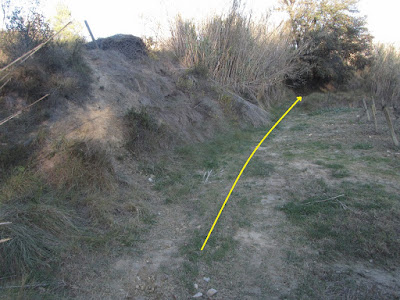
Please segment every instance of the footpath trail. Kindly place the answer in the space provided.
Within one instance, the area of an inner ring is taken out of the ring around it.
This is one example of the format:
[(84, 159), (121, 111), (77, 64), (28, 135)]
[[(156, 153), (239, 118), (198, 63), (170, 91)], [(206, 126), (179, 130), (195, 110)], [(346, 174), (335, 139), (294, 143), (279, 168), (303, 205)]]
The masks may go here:
[[(395, 264), (390, 268), (383, 264), (373, 263), (369, 260), (349, 257), (338, 252), (335, 256), (326, 256), (323, 247), (308, 238), (303, 227), (292, 224), (281, 208), (292, 199), (307, 199), (311, 196), (325, 195), (325, 190), (337, 191), (344, 184), (382, 183), (385, 191), (400, 195), (399, 173), (389, 172), (391, 160), (400, 158), (396, 152), (391, 150), (390, 142), (384, 135), (371, 133), (371, 124), (357, 123), (357, 117), (362, 111), (347, 108), (327, 110), (312, 114), (300, 110), (291, 112), (258, 150), (239, 181), (220, 218), (203, 252), (199, 250), (237, 174), (251, 152), (269, 128), (250, 132), (228, 152), (217, 157), (222, 162), (214, 169), (191, 170), (182, 181), (191, 186), (180, 194), (180, 202), (159, 202), (156, 221), (140, 246), (141, 254), (136, 257), (120, 257), (112, 263), (113, 276), (108, 284), (121, 298), (134, 299), (188, 299), (196, 295), (201, 299), (207, 299), (211, 288), (217, 291), (210, 299), (291, 299), (308, 298), (312, 299), (346, 297), (353, 299), (380, 297), (384, 299), (395, 299), (400, 289), (399, 269)], [(373, 169), (369, 163), (371, 157), (382, 158)], [(206, 179), (201, 175), (211, 170), (211, 174)], [(334, 242), (321, 238), (328, 244)], [(179, 192), (185, 186), (181, 182)], [(371, 145), (363, 147), (356, 145)]]

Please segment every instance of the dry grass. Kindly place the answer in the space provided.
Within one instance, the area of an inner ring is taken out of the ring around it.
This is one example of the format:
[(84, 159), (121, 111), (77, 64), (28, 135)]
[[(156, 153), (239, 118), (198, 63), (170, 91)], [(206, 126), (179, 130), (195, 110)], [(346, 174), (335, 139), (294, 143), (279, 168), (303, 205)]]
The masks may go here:
[(172, 36), (167, 45), (184, 66), (191, 68), (199, 68), (207, 70), (208, 75), (221, 84), (228, 87), (254, 101), (269, 106), (271, 96), (280, 97), (275, 93), (282, 88), (284, 77), (294, 72), (294, 62), (300, 52), (290, 48), (289, 36), (282, 28), (274, 29), (268, 29), (268, 18), (259, 21), (233, 10), (227, 15), (215, 16), (206, 20), (200, 24), (195, 24), (177, 17), (171, 29)]
[(57, 259), (57, 253), (68, 236), (74, 228), (71, 216), (66, 212), (53, 206), (44, 204), (32, 204), (26, 205), (2, 205), (1, 213), (2, 217), (12, 221), (12, 225), (3, 227), (0, 234), (10, 236), (11, 240), (0, 245), (1, 276), (6, 276), (12, 274), (20, 274), (38, 268), (49, 268), (51, 261)]
[(82, 140), (77, 140), (73, 141), (63, 141), (56, 151), (50, 167), (46, 169), (44, 175), (47, 180), (58, 189), (67, 190), (74, 190), (85, 189), (93, 191), (107, 191), (113, 189), (113, 178), (112, 180), (113, 170), (112, 165), (106, 152), (99, 144), (92, 141)]
[[(12, 238), (4, 243), (0, 243), (0, 262), (1, 266), (0, 277), (12, 276), (12, 281), (1, 283), (5, 285), (19, 284), (22, 277), (29, 274), (29, 283), (35, 283), (37, 279), (51, 281), (60, 263), (72, 255), (83, 255), (84, 248), (94, 251), (120, 251), (122, 246), (134, 246), (138, 239), (138, 235), (144, 227), (153, 222), (152, 215), (144, 202), (149, 196), (146, 191), (139, 187), (130, 193), (123, 189), (113, 189), (116, 185), (110, 160), (110, 155), (94, 142), (78, 140), (68, 142), (64, 141), (53, 147), (54, 153), (33, 160), (25, 167), (18, 167), (8, 173), (8, 178), (2, 181), (0, 187), (0, 219), (13, 223), (6, 226), (0, 226), (0, 239)], [(42, 168), (38, 171), (34, 164), (39, 164)]]
[[(143, 154), (148, 154), (152, 152), (156, 149), (165, 148), (174, 138), (169, 134), (165, 125), (159, 123), (155, 117), (151, 115), (144, 109), (137, 111), (134, 109), (130, 109), (124, 117), (124, 121), (126, 128), (126, 149), (136, 156)], [(185, 82), (180, 84), (182, 89), (186, 89), (190, 87)]]

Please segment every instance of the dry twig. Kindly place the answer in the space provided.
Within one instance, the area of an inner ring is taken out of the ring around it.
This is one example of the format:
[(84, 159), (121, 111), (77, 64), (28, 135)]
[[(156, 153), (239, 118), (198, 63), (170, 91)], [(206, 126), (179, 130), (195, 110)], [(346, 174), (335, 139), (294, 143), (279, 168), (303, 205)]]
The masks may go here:
[(336, 199), (340, 197), (342, 197), (346, 195), (342, 194), (340, 195), (326, 199), (317, 201), (312, 201), (304, 203), (304, 205), (317, 203), (324, 202)]
[(10, 120), (16, 117), (22, 113), (23, 111), (28, 109), (37, 103), (41, 101), (50, 95), (51, 94), (46, 94), (46, 95), (37, 100), (29, 105), (23, 108), (17, 112), (4, 119), (0, 121), (0, 126), (4, 124)]

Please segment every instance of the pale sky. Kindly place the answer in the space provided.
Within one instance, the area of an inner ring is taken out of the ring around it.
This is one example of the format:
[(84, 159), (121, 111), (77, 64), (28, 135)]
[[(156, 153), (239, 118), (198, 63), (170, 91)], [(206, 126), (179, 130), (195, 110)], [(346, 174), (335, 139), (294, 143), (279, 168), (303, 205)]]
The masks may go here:
[[(232, 0), (147, 0), (136, 1), (116, 0), (107, 1), (77, 0), (41, 0), (46, 14), (54, 14), (56, 3), (61, 2), (67, 5), (72, 12), (72, 16), (79, 21), (87, 20), (96, 38), (110, 36), (119, 33), (125, 33), (140, 36), (145, 36), (155, 35), (160, 25), (165, 26), (178, 13), (189, 19), (200, 19), (213, 13), (220, 13), (226, 11), (230, 8)], [(361, 0), (358, 5), (361, 15), (366, 15), (370, 32), (375, 36), (375, 42), (393, 43), (400, 47), (400, 20), (399, 22), (400, 1), (392, 0)], [(241, 0), (246, 8), (252, 10), (255, 15), (265, 12), (277, 4), (279, 0)]]

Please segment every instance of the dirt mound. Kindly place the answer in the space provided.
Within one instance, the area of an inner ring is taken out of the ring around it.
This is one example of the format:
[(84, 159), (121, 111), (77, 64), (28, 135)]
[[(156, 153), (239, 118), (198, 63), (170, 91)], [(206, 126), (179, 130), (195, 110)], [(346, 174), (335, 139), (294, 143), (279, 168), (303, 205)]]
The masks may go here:
[[(84, 108), (73, 108), (72, 111), (81, 111), (79, 119), (93, 119), (90, 134), (96, 136), (96, 132), (102, 132), (97, 136), (104, 141), (109, 139), (116, 141), (117, 134), (103, 134), (107, 132), (121, 133), (121, 119), (130, 108), (138, 111), (144, 108), (157, 122), (181, 141), (202, 141), (211, 136), (218, 130), (226, 126), (231, 115), (236, 115), (240, 116), (239, 123), (257, 126), (261, 126), (268, 123), (269, 117), (267, 112), (235, 95), (231, 95), (232, 106), (228, 112), (219, 99), (221, 94), (213, 84), (206, 79), (197, 78), (187, 75), (188, 71), (180, 68), (167, 61), (155, 61), (148, 58), (137, 60), (133, 63), (118, 51), (108, 51), (95, 50), (87, 52), (87, 60), (92, 70), (95, 79), (92, 85), (91, 99)], [(97, 116), (102, 112), (106, 113), (107, 118), (91, 118), (90, 116)], [(193, 78), (193, 82), (189, 81), (188, 77)], [(122, 143), (123, 136), (118, 137)], [(73, 120), (71, 114), (68, 119)]]
[[(136, 59), (147, 55), (147, 49), (144, 43), (141, 38), (131, 35), (118, 34), (113, 36), (105, 38), (101, 38), (96, 41), (100, 49), (105, 50), (115, 50), (120, 52), (130, 59)], [(87, 44), (87, 49), (96, 49), (95, 43), (91, 42)]]
[[(255, 105), (248, 102), (233, 94), (229, 97), (231, 105), (227, 106), (221, 100), (221, 95), (225, 95), (215, 84), (203, 78), (197, 78), (173, 63), (166, 59), (153, 60), (147, 57), (133, 61), (117, 50), (104, 51), (96, 49), (86, 52), (86, 59), (92, 71), (93, 81), (90, 91), (90, 97), (83, 103), (79, 101), (69, 101), (65, 110), (57, 112), (58, 116), (54, 117), (57, 121), (53, 123), (51, 132), (54, 137), (63, 136), (68, 140), (89, 140), (102, 146), (112, 159), (116, 174), (129, 184), (133, 179), (131, 166), (136, 164), (126, 152), (130, 137), (129, 126), (134, 128), (135, 120), (127, 126), (126, 120), (129, 111), (135, 111), (139, 118), (149, 118), (156, 124), (151, 138), (138, 141), (134, 139), (132, 144), (142, 149), (128, 149), (136, 153), (145, 149), (153, 149), (161, 152), (175, 146), (205, 141), (225, 129), (229, 129), (232, 119), (242, 127), (266, 125), (269, 121), (269, 116), (267, 112)], [(125, 161), (119, 161), (114, 157), (125, 157)], [(140, 115), (145, 110), (145, 114)], [(153, 129), (144, 129), (148, 131)]]

